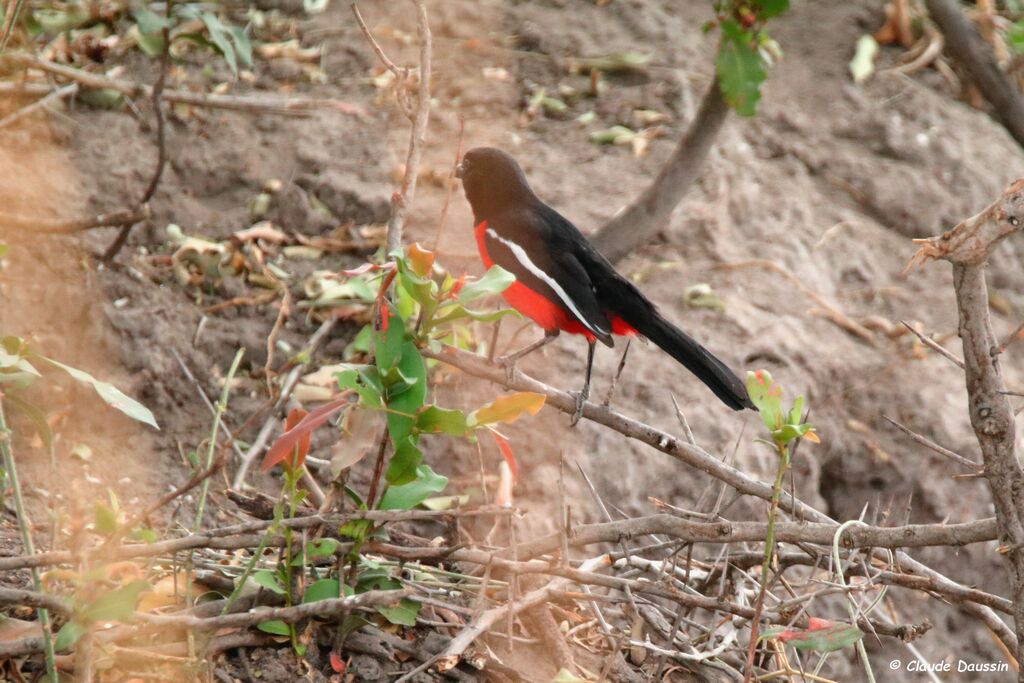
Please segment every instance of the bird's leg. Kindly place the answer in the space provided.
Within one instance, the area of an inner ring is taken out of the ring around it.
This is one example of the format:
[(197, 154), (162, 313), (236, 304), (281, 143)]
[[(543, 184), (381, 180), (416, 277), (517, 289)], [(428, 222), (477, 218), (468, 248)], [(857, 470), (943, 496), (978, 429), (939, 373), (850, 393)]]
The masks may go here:
[(616, 373), (612, 381), (603, 403), (605, 407), (609, 406), (618, 382), (624, 369), (628, 352), (629, 350), (632, 339), (627, 336), (625, 348), (619, 362)]
[(496, 363), (504, 367), (506, 375), (506, 384), (510, 384), (513, 378), (516, 362), (521, 358), (539, 349), (553, 341), (558, 337), (560, 332), (557, 328), (553, 330), (546, 330), (544, 337), (510, 354), (497, 358)]
[(582, 390), (576, 396), (576, 408), (571, 420), (570, 427), (575, 426), (582, 416), (584, 407), (586, 402), (589, 397), (590, 386), (592, 367), (596, 345), (596, 341), (589, 341), (588, 354), (585, 381)]

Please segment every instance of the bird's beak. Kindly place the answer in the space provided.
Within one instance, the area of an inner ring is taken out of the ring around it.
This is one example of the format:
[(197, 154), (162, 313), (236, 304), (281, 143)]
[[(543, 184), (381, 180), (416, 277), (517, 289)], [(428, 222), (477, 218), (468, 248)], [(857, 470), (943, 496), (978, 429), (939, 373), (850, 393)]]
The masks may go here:
[(463, 178), (463, 165), (464, 164), (460, 163), (456, 166), (455, 173), (455, 177), (461, 179)]

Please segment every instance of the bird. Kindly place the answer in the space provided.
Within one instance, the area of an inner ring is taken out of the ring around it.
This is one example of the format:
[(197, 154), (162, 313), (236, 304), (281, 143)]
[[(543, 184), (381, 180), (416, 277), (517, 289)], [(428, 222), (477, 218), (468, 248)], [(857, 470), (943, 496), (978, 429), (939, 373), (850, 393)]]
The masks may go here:
[(522, 168), (509, 153), (494, 147), (477, 147), (466, 152), (455, 169), (474, 216), (474, 235), (485, 268), (497, 265), (515, 275), (515, 280), (502, 294), (507, 304), (544, 330), (544, 338), (497, 360), (508, 367), (527, 354), (553, 341), (562, 332), (584, 336), (588, 344), (586, 375), (582, 390), (576, 394), (576, 409), (570, 424), (577, 424), (589, 394), (596, 341), (612, 348), (614, 336), (646, 337), (700, 379), (725, 405), (734, 410), (755, 409), (743, 382), (724, 363), (662, 315), (657, 308), (633, 283), (616, 271), (571, 221), (543, 201), (532, 189)]

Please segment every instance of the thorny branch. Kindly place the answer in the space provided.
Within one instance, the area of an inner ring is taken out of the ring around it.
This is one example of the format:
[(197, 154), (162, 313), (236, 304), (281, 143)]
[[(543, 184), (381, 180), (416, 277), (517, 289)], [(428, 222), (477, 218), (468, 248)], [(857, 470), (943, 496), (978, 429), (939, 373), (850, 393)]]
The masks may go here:
[(386, 248), (389, 253), (401, 247), (403, 230), (408, 209), (414, 198), (423, 146), (430, 115), (430, 88), (432, 65), (432, 38), (424, 0), (412, 0), (416, 10), (417, 20), (417, 29), (420, 41), (419, 70), (416, 107), (412, 109), (404, 95), (408, 73), (401, 70), (387, 56), (366, 25), (355, 2), (351, 7), (362, 32), (384, 66), (395, 75), (399, 101), (404, 113), (411, 119), (412, 124), (402, 184), (400, 189), (391, 196), (391, 215), (388, 222)]
[(1017, 660), (1024, 658), (1024, 492), (1024, 472), (1017, 460), (1015, 449), (1015, 419), (1006, 392), (999, 361), (999, 341), (994, 332), (990, 316), (984, 268), (992, 251), (1003, 239), (1019, 231), (1024, 221), (1024, 178), (1013, 183), (986, 209), (939, 236), (916, 241), (922, 245), (911, 263), (919, 263), (931, 259), (947, 260), (953, 265), (954, 284), (960, 320), (958, 332), (963, 344), (964, 366), (970, 417), (982, 453), (983, 471), (993, 498), (1001, 543), (1010, 569), (1013, 609), (1017, 638)]

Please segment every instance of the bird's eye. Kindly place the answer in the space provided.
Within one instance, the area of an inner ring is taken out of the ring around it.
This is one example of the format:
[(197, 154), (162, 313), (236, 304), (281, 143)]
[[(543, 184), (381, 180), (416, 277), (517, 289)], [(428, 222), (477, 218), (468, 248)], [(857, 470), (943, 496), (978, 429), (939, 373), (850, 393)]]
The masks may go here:
[(1011, 216), (1008, 220), (1008, 221), (1011, 225), (1015, 227), (1020, 225), (1020, 220), (1019, 218), (1015, 216)]

